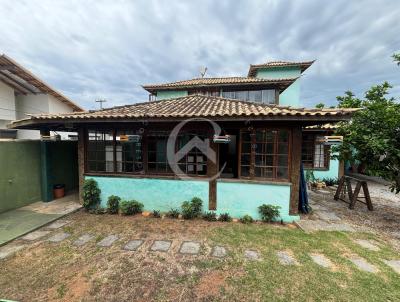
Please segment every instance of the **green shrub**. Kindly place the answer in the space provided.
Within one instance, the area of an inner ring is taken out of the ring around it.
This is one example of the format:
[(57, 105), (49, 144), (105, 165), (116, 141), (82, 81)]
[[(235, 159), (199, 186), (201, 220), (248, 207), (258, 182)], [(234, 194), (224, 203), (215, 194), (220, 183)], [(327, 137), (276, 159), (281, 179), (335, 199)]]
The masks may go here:
[(161, 214), (160, 211), (156, 210), (153, 210), (152, 215), (154, 218), (161, 218)]
[(98, 205), (94, 207), (93, 207), (88, 210), (90, 214), (101, 215), (107, 213), (107, 209), (103, 208)]
[(231, 216), (227, 213), (223, 213), (219, 215), (218, 221), (224, 222), (228, 222), (232, 221), (232, 220)]
[(216, 213), (215, 212), (211, 212), (211, 211), (209, 212), (205, 212), (202, 216), (203, 219), (207, 221), (217, 221)]
[(118, 213), (119, 205), (121, 198), (117, 196), (112, 195), (108, 197), (107, 204), (108, 213), (112, 214), (116, 214)]
[(127, 215), (132, 215), (137, 214), (142, 212), (143, 208), (143, 204), (139, 202), (134, 200), (126, 201), (125, 200), (120, 203), (120, 209), (122, 214)]
[(181, 207), (182, 211), (182, 215), (184, 219), (192, 219), (200, 216), (202, 211), (202, 203), (203, 203), (201, 199), (197, 197), (195, 197), (189, 202), (190, 201), (185, 201), (183, 202)]
[(99, 205), (100, 201), (100, 195), (101, 191), (98, 186), (98, 183), (93, 179), (87, 179), (84, 181), (82, 197), (83, 199), (83, 205), (86, 210), (92, 209), (98, 205)]
[(322, 181), (328, 186), (332, 186), (338, 184), (339, 180), (336, 178), (323, 178)]
[(167, 217), (176, 219), (177, 218), (179, 217), (180, 213), (181, 212), (177, 209), (170, 209), (170, 211), (168, 211), (166, 215), (167, 215)]
[(264, 205), (262, 205), (258, 207), (261, 217), (262, 221), (267, 222), (271, 222), (278, 218), (280, 214), (279, 209), (281, 208), (280, 206), (276, 206), (263, 204)]
[(244, 215), (241, 219), (240, 217), (240, 222), (241, 222), (245, 224), (250, 224), (254, 222), (254, 219), (249, 215)]

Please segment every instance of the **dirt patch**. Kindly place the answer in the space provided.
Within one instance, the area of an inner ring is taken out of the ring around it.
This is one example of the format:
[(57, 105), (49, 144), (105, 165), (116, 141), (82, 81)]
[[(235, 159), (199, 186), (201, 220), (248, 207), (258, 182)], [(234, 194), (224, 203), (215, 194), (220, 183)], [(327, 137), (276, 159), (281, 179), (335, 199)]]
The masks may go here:
[(195, 295), (199, 298), (214, 297), (218, 297), (221, 291), (225, 289), (227, 285), (226, 282), (227, 274), (223, 272), (219, 271), (212, 271), (205, 274), (203, 274), (198, 284), (195, 289)]

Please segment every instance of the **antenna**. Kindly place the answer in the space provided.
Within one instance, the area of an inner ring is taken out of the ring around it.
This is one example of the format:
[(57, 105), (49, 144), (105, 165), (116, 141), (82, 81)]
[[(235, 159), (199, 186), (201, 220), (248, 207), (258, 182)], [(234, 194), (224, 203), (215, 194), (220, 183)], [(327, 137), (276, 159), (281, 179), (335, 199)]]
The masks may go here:
[(201, 79), (202, 77), (203, 79), (205, 75), (208, 69), (208, 68), (204, 66), (205, 67), (201, 67), (200, 70)]
[(99, 100), (95, 100), (95, 102), (100, 103), (100, 109), (103, 109), (103, 103), (107, 102), (107, 100), (103, 99), (97, 99)]

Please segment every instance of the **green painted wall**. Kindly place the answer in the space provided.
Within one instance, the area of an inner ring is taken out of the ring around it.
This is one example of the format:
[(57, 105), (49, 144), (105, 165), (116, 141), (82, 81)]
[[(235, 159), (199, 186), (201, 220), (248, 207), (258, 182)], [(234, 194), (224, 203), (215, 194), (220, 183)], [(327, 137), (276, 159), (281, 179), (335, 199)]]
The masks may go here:
[(228, 212), (233, 217), (241, 217), (247, 214), (256, 219), (260, 219), (261, 218), (258, 212), (258, 206), (265, 204), (276, 205), (281, 207), (280, 212), (281, 219), (286, 222), (291, 222), (299, 219), (299, 216), (293, 216), (289, 215), (290, 189), (291, 189), (290, 185), (255, 184), (223, 182), (217, 182), (217, 212), (220, 213)]
[(339, 160), (330, 158), (330, 163), (329, 170), (324, 171), (318, 170), (313, 170), (315, 178), (322, 180), (324, 178), (338, 178), (339, 172)]
[[(146, 211), (158, 210), (166, 212), (172, 208), (176, 208), (180, 209), (182, 202), (196, 196), (203, 200), (203, 210), (207, 212), (208, 208), (209, 185), (207, 181), (177, 180), (173, 180), (142, 178), (104, 177), (85, 176), (86, 179), (91, 178), (96, 180), (101, 190), (101, 206), (106, 208), (107, 198), (111, 195), (116, 195), (124, 199), (134, 199), (143, 203)], [(217, 182), (217, 213), (229, 212), (234, 217), (240, 217), (246, 214), (252, 215), (255, 218), (259, 218), (257, 207), (263, 203), (277, 205), (281, 206), (281, 217), (285, 222), (297, 220), (299, 216), (290, 216), (289, 211), (290, 189), (290, 185), (273, 185)]]
[[(278, 68), (259, 69), (255, 77), (260, 78), (276, 79), (279, 78), (290, 78), (299, 77), (301, 74), (301, 69), (298, 67), (276, 67)], [(300, 79), (298, 79), (281, 93), (279, 97), (279, 104), (285, 106), (300, 107)]]
[(77, 141), (59, 141), (50, 143), (48, 153), (49, 153), (49, 157), (51, 173), (50, 182), (52, 186), (56, 184), (65, 184), (65, 190), (68, 191), (78, 189), (79, 182), (78, 165), (78, 160)]
[(187, 96), (188, 94), (189, 93), (185, 90), (172, 90), (170, 91), (157, 91), (157, 100), (159, 100), (173, 98)]
[(0, 212), (2, 212), (26, 205), (41, 199), (41, 183), (40, 179), (41, 175), (40, 164), (40, 141), (4, 141), (0, 143)]

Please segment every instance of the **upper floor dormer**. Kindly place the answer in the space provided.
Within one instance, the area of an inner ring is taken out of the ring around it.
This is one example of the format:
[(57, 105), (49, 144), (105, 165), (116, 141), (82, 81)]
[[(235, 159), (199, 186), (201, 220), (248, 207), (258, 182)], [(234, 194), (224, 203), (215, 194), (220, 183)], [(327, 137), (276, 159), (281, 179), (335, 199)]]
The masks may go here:
[(194, 94), (202, 94), (262, 103), (298, 107), (300, 106), (300, 78), (302, 74), (314, 61), (302, 62), (290, 62), (276, 61), (260, 64), (250, 65), (247, 77), (222, 77), (214, 78), (206, 77), (167, 83), (148, 85), (144, 85), (143, 88), (148, 91), (150, 100), (160, 100)]

